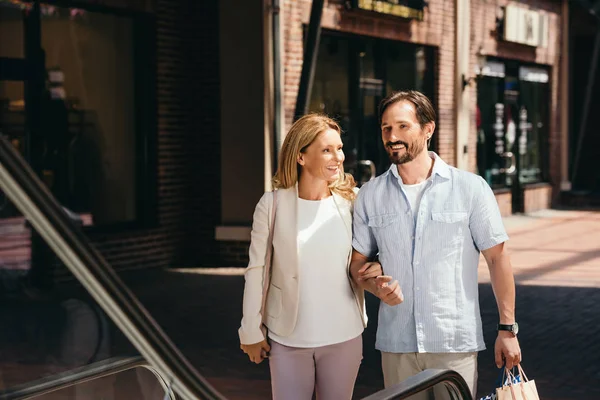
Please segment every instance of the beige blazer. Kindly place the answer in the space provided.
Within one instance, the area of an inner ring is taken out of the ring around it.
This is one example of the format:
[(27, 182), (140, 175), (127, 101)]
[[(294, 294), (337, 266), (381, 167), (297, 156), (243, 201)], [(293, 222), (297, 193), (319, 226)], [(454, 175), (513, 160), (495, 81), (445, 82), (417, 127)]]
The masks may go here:
[[(274, 247), (271, 280), (265, 308), (265, 324), (269, 330), (280, 336), (288, 336), (293, 332), (297, 320), (299, 296), (298, 275), (297, 221), (297, 185), (293, 188), (277, 190), (277, 208), (273, 242)], [(243, 301), (243, 317), (239, 331), (240, 343), (245, 344), (255, 344), (265, 339), (261, 330), (262, 316), (260, 312), (262, 297), (262, 284), (265, 259), (272, 209), (273, 197), (271, 192), (267, 192), (261, 198), (254, 212), (249, 255), (249, 264), (245, 273), (245, 285)], [(339, 195), (333, 194), (340, 216), (344, 220), (348, 236), (352, 238), (352, 203)], [(363, 290), (355, 285), (348, 272), (348, 284), (352, 287), (358, 308), (365, 327), (367, 322)], [(349, 245), (347, 263), (349, 268), (352, 249)]]

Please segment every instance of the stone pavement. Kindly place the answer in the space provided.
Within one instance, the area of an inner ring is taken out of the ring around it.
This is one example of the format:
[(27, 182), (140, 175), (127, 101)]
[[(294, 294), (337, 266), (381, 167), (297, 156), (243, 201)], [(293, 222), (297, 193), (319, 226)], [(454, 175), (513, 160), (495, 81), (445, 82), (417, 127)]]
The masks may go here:
[[(600, 212), (585, 211), (546, 211), (530, 215), (509, 217), (504, 220), (511, 239), (508, 243), (517, 282), (517, 318), (521, 326), (520, 341), (523, 353), (523, 366), (530, 379), (535, 379), (541, 399), (600, 399), (600, 265)], [(214, 270), (196, 268), (138, 273), (124, 277), (145, 305), (194, 365), (229, 399), (268, 399), (270, 395), (268, 364), (252, 365), (239, 349), (237, 330), (240, 321), (243, 284), (242, 270), (225, 268)], [(480, 299), (487, 350), (479, 355), (479, 396), (492, 390), (497, 373), (493, 361), (493, 345), (497, 320), (497, 310), (486, 267), (484, 262), (480, 269)], [(379, 353), (373, 349), (376, 326), (377, 300), (368, 296), (369, 325), (364, 335), (364, 358), (356, 387), (355, 398), (360, 398), (383, 388)]]

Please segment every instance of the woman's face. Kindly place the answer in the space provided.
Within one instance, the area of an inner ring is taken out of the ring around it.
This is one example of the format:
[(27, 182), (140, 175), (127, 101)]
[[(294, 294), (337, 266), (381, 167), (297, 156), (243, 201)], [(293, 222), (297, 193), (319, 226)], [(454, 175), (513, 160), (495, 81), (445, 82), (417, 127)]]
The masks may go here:
[(306, 148), (304, 152), (299, 154), (298, 161), (302, 168), (301, 175), (308, 175), (314, 178), (322, 179), (328, 182), (332, 182), (336, 180), (341, 172), (345, 156), (342, 149), (343, 144), (339, 133), (332, 129), (328, 129), (317, 136), (313, 143)]

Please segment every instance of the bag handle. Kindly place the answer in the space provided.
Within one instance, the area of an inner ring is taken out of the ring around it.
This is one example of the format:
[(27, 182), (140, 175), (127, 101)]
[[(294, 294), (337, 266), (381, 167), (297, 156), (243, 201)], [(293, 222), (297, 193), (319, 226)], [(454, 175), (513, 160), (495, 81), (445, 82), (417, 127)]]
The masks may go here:
[(521, 368), (521, 364), (518, 364), (518, 367), (519, 373), (525, 380), (525, 382), (528, 382), (529, 381), (522, 367)]
[(273, 249), (273, 236), (274, 232), (275, 218), (277, 206), (277, 190), (272, 191), (273, 198), (271, 210), (271, 217), (267, 245), (263, 275), (263, 281), (262, 300), (260, 312), (264, 323), (264, 311), (266, 303), (266, 299), (268, 294), (268, 290), (270, 283), (272, 261)]

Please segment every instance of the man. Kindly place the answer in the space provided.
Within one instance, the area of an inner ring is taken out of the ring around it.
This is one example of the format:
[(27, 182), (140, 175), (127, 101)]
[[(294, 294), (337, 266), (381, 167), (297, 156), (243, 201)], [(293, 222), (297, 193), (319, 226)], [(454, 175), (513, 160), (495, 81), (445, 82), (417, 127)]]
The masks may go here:
[[(499, 368), (505, 363), (508, 368), (518, 364), (521, 358), (515, 318), (515, 287), (511, 264), (504, 243), (508, 239), (493, 192), (480, 176), (448, 166), (438, 155), (426, 149), (435, 129), (435, 112), (429, 99), (419, 91), (394, 92), (380, 103), (379, 114), (382, 140), (392, 164), (389, 170), (362, 187), (354, 204), (354, 233), (351, 272), (353, 279), (364, 288), (374, 293), (381, 299), (376, 346), (382, 353), (382, 365), (385, 386), (389, 387), (423, 370), (432, 368), (453, 369), (462, 375), (475, 397), (477, 377), (477, 352), (485, 349), (478, 299), (478, 267), (480, 251), (484, 256), (489, 268), (500, 317), (495, 348), (495, 361)], [(374, 278), (372, 259), (377, 255), (386, 276)]]

